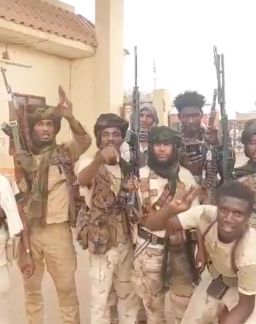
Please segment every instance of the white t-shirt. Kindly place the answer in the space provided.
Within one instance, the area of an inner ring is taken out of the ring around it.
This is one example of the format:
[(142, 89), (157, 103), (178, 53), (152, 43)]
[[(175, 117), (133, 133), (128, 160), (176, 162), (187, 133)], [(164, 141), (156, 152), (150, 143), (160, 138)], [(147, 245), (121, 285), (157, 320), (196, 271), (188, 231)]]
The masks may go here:
[(18, 211), (13, 191), (9, 182), (4, 176), (0, 174), (0, 207), (5, 213), (7, 220), (9, 230), (8, 234), (4, 226), (1, 226), (0, 231), (0, 266), (7, 264), (6, 255), (6, 249), (5, 251), (6, 242), (9, 236), (12, 237), (20, 233), (23, 228), (21, 220)]

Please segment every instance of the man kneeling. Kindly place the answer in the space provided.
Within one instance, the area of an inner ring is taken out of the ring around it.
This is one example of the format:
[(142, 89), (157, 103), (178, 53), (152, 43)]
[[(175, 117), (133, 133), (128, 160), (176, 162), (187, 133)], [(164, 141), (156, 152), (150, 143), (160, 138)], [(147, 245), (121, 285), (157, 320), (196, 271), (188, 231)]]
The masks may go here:
[(195, 193), (191, 190), (180, 200), (173, 201), (166, 209), (159, 212), (157, 217), (148, 216), (145, 222), (145, 226), (152, 230), (159, 230), (165, 228), (172, 230), (198, 228), (203, 236), (205, 248), (208, 256), (207, 263), (210, 275), (202, 280), (191, 299), (181, 324), (209, 324), (214, 322), (218, 319), (220, 324), (252, 324), (256, 323), (255, 299), (256, 291), (256, 231), (248, 225), (249, 219), (253, 211), (254, 199), (254, 193), (243, 184), (235, 182), (227, 182), (217, 191), (216, 198), (217, 206), (203, 205), (190, 208)]

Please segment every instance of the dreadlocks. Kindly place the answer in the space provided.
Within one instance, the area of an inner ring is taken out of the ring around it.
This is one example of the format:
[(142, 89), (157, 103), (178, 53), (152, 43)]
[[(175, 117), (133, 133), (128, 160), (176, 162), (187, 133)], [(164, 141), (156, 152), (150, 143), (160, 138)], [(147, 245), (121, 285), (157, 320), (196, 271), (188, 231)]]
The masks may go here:
[(174, 105), (180, 114), (183, 108), (187, 107), (191, 107), (191, 106), (199, 108), (201, 112), (203, 112), (202, 109), (205, 103), (205, 98), (203, 95), (199, 94), (195, 91), (185, 91), (185, 92), (178, 95), (177, 96), (174, 101)]

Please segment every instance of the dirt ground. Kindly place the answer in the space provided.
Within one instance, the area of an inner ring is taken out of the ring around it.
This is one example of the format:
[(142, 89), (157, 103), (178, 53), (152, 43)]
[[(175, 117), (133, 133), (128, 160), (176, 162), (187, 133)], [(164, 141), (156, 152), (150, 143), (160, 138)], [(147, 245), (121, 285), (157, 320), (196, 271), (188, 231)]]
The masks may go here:
[[(77, 245), (76, 247), (78, 258), (78, 269), (76, 274), (76, 278), (79, 302), (80, 302), (80, 306), (81, 324), (90, 324), (90, 282), (88, 276), (88, 253), (83, 251)], [(24, 297), (22, 279), (17, 267), (15, 265), (10, 268), (11, 284), (10, 299), (9, 308), (10, 324), (26, 324), (24, 305)], [(46, 272), (43, 283), (43, 290), (45, 306), (44, 312), (45, 318), (44, 324), (62, 324), (60, 319), (56, 294), (51, 277)], [(174, 324), (171, 313), (169, 301), (167, 295), (166, 302), (166, 310), (167, 312), (168, 324)]]
[[(81, 324), (90, 324), (89, 318), (90, 316), (89, 310), (90, 300), (90, 282), (88, 276), (88, 253), (81, 250), (78, 246), (76, 247), (78, 258), (78, 269), (76, 275), (77, 287), (80, 304)], [(24, 306), (24, 297), (22, 279), (16, 266), (15, 265), (10, 268), (11, 286), (9, 307), (10, 319), (10, 324), (26, 324)], [(43, 290), (45, 305), (44, 314), (45, 312), (45, 320), (44, 324), (61, 324), (58, 308), (57, 299), (53, 283), (49, 275), (46, 272), (43, 283)], [(169, 301), (167, 295), (166, 302), (168, 324), (172, 324), (174, 323), (172, 318)], [(237, 157), (237, 167), (245, 162), (245, 157), (241, 155)]]
[[(88, 254), (82, 250), (77, 246), (76, 250), (78, 255), (78, 269), (76, 273), (76, 278), (79, 301), (80, 301), (81, 324), (90, 324), (89, 317), (90, 289), (88, 277)], [(10, 309), (9, 311), (10, 315), (10, 324), (25, 324), (26, 322), (25, 318), (24, 301), (24, 297), (22, 279), (19, 271), (15, 265), (10, 270), (11, 282), (10, 303), (9, 302)], [(51, 277), (46, 273), (44, 278), (43, 285), (43, 290), (45, 306), (44, 312), (45, 316), (44, 324), (61, 324), (60, 316), (59, 315), (57, 298), (54, 286)]]

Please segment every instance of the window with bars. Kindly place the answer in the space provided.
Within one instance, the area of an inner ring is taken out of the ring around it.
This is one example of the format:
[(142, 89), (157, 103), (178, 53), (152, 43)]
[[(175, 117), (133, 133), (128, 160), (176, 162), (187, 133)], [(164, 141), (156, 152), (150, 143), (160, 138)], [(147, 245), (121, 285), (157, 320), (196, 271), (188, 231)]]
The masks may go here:
[(18, 105), (26, 107), (31, 109), (46, 105), (46, 101), (45, 97), (31, 95), (15, 93), (13, 95), (13, 99), (15, 100)]

